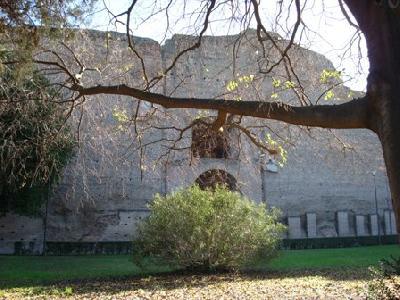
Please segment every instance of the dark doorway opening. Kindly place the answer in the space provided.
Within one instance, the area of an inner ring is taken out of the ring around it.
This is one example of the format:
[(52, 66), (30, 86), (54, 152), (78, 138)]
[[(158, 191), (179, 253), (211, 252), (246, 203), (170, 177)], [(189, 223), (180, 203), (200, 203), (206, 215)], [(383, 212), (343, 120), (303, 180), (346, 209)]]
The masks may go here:
[(212, 169), (203, 173), (196, 179), (195, 183), (199, 185), (201, 189), (214, 189), (218, 185), (222, 185), (232, 191), (237, 191), (237, 182), (235, 178), (230, 174), (223, 170), (217, 169)]

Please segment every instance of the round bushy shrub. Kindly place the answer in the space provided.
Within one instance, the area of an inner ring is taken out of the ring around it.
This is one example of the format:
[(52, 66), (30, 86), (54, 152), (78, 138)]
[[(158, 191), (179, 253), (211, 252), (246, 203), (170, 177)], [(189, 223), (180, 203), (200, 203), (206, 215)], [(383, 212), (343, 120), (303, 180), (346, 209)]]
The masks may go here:
[(192, 268), (217, 269), (234, 269), (257, 257), (272, 258), (276, 253), (281, 236), (286, 228), (278, 222), (279, 210), (267, 210), (265, 204), (257, 204), (237, 193), (228, 190), (221, 186), (217, 186), (214, 190), (203, 190), (195, 185), (190, 188), (178, 191), (164, 197), (157, 195), (150, 206), (151, 215), (138, 226), (138, 238), (135, 242), (141, 252), (154, 257), (158, 257), (181, 267)]

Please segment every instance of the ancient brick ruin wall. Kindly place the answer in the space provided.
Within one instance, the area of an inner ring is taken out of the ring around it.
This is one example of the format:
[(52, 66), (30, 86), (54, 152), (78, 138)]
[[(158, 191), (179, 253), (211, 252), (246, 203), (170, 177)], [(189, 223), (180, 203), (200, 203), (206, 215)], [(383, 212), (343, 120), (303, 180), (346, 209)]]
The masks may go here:
[[(383, 226), (385, 211), (390, 209), (387, 181), (378, 139), (370, 132), (363, 130), (334, 131), (335, 136), (322, 130), (304, 131), (272, 121), (245, 118), (244, 123), (248, 125), (266, 124), (277, 132), (290, 135), (294, 146), (288, 146), (288, 163), (275, 174), (265, 170), (266, 157), (242, 135), (239, 159), (217, 159), (207, 158), (193, 159), (189, 150), (176, 152), (172, 158), (159, 160), (162, 146), (154, 145), (146, 150), (146, 168), (140, 167), (138, 151), (134, 151), (136, 137), (133, 131), (119, 131), (115, 120), (112, 116), (114, 108), (132, 111), (136, 106), (135, 102), (124, 96), (99, 95), (91, 97), (81, 108), (84, 113), (80, 130), (81, 146), (70, 163), (65, 169), (61, 182), (55, 188), (49, 201), (47, 219), (30, 219), (10, 214), (0, 219), (0, 252), (11, 252), (13, 241), (34, 241), (38, 246), (43, 239), (43, 231), (46, 226), (46, 241), (127, 241), (132, 239), (136, 223), (148, 214), (147, 205), (156, 193), (164, 194), (180, 187), (190, 185), (204, 172), (211, 169), (223, 169), (235, 177), (243, 194), (256, 201), (266, 201), (268, 205), (281, 208), (290, 228), (289, 237), (295, 238), (311, 236), (307, 229), (306, 213), (315, 213), (315, 234), (319, 237), (330, 237), (339, 235), (338, 219), (348, 219), (348, 235), (356, 235), (356, 215), (363, 215), (365, 226), (369, 224), (367, 215), (376, 213), (374, 191), (376, 185), (379, 212)], [(200, 48), (184, 55), (173, 70), (152, 90), (168, 95), (191, 97), (215, 97), (226, 93), (226, 83), (240, 75), (256, 74), (261, 54), (254, 41), (255, 35), (250, 33), (242, 40), (240, 49), (235, 53), (237, 36), (217, 37), (205, 37)], [(106, 58), (109, 67), (102, 69), (102, 75), (94, 73), (88, 78), (84, 78), (86, 84), (122, 82), (134, 86), (140, 86), (143, 82), (140, 67), (126, 68), (139, 65), (139, 61), (127, 48), (124, 34), (112, 34), (106, 43), (104, 32), (86, 31), (76, 36), (73, 48), (91, 65), (104, 67)], [(162, 74), (179, 50), (193, 42), (193, 37), (177, 35), (162, 46), (153, 40), (139, 38), (135, 40), (138, 51), (143, 55), (149, 77)], [(319, 81), (322, 70), (334, 68), (326, 58), (317, 53), (296, 47), (292, 51), (293, 65), (308, 95), (315, 101), (324, 90)], [(262, 95), (267, 98), (272, 93), (271, 76), (260, 79), (257, 83), (257, 94), (251, 89), (244, 94), (243, 101)], [(168, 110), (168, 114), (174, 114), (176, 124), (189, 124), (199, 112), (195, 110)], [(156, 130), (142, 139), (149, 141), (169, 135)], [(340, 86), (335, 92), (339, 98), (346, 98), (349, 90)], [(188, 131), (179, 146), (188, 148), (192, 139)], [(355, 150), (343, 152), (341, 142), (354, 146)], [(280, 97), (294, 98), (288, 91)], [(284, 74), (284, 69), (278, 69), (275, 74)], [(32, 232), (27, 232), (26, 227), (35, 228)], [(338, 212), (344, 211), (348, 214), (343, 217)], [(237, 58), (232, 65), (232, 54)], [(80, 117), (76, 114), (74, 122)]]

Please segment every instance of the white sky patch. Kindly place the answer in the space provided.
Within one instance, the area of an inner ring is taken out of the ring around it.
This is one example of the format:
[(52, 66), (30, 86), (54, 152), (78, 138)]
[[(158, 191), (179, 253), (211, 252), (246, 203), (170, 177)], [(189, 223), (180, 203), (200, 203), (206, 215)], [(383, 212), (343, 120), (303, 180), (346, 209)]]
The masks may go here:
[[(322, 54), (332, 61), (336, 69), (343, 71), (345, 84), (355, 90), (365, 90), (369, 65), (365, 43), (365, 39), (361, 35), (361, 40), (356, 37), (356, 29), (351, 26), (342, 14), (337, 0), (326, 0), (320, 1), (308, 0), (303, 10), (302, 19), (307, 27), (306, 31), (299, 30), (296, 36), (296, 42), (302, 46)], [(204, 18), (198, 16), (205, 12), (202, 9), (203, 1), (188, 1), (186, 5), (174, 3), (168, 8), (168, 18), (167, 13), (164, 9), (168, 0), (153, 1), (138, 0), (133, 10), (130, 29), (134, 36), (147, 37), (157, 41), (162, 44), (174, 34), (198, 34)], [(268, 5), (263, 2), (260, 6), (260, 12), (267, 30), (276, 32), (285, 38), (289, 38), (296, 19), (295, 7), (284, 7), (283, 13), (279, 20), (279, 25), (276, 21), (276, 15), (278, 10), (277, 1), (267, 1)], [(239, 7), (237, 11), (232, 12), (225, 7), (216, 9), (212, 16), (206, 35), (219, 35), (236, 34), (243, 30), (243, 22), (232, 20), (231, 16), (239, 17), (246, 7)], [(111, 16), (103, 10), (93, 15), (93, 21), (90, 27), (94, 29), (126, 32), (125, 24), (109, 22)], [(131, 0), (104, 0), (104, 3), (112, 13), (116, 15), (126, 11), (130, 4)], [(252, 28), (256, 27), (254, 17), (249, 23)], [(126, 18), (120, 18), (124, 23)], [(287, 11), (291, 11), (287, 18)], [(303, 6), (305, 1), (301, 1)]]

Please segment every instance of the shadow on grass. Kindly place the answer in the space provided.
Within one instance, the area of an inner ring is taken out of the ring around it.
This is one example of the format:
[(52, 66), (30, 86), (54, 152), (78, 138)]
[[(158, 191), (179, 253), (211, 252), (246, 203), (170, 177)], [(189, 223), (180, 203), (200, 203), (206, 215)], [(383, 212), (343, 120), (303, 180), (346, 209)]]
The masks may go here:
[(211, 284), (221, 284), (236, 281), (239, 279), (250, 281), (311, 277), (314, 276), (324, 277), (330, 280), (339, 281), (368, 280), (369, 276), (368, 270), (364, 268), (350, 268), (348, 269), (317, 269), (286, 271), (261, 271), (247, 270), (239, 272), (219, 271), (189, 270), (174, 270), (166, 272), (152, 272), (136, 275), (132, 275), (73, 280), (54, 281), (41, 284), (37, 283), (33, 284), (26, 283), (22, 284), (3, 284), (1, 288), (10, 290), (22, 288), (22, 293), (29, 296), (36, 295), (53, 295), (64, 296), (71, 292), (75, 295), (92, 293), (109, 295), (118, 293), (124, 291), (135, 291), (140, 290), (153, 291), (177, 289), (186, 287), (205, 288)]

